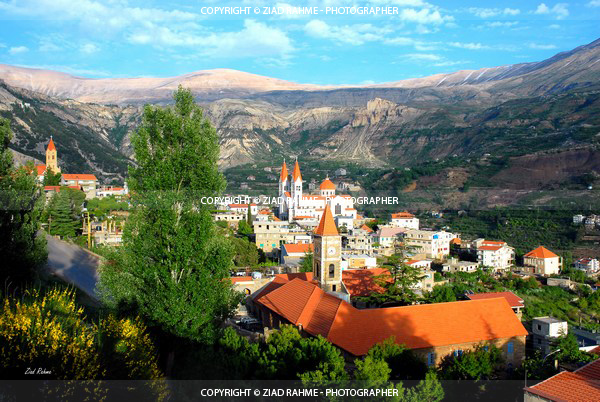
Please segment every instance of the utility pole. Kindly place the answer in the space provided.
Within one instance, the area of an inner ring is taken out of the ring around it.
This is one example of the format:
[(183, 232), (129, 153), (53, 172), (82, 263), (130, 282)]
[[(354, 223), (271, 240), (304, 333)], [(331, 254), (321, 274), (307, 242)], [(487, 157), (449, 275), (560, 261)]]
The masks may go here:
[(87, 241), (88, 249), (91, 249), (91, 223), (89, 211), (88, 212), (87, 210), (83, 212), (87, 215), (86, 216), (84, 219), (84, 225), (85, 223), (85, 218), (87, 218), (87, 235), (88, 239)]

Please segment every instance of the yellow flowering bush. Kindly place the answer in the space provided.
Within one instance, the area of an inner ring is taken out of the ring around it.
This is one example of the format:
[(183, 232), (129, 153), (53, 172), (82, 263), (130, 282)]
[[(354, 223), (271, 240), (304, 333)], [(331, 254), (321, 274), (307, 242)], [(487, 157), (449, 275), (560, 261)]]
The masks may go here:
[[(34, 290), (27, 290), (21, 299), (5, 297), (0, 310), (0, 379), (30, 379), (37, 378), (63, 380), (101, 380), (105, 383), (95, 381), (93, 391), (98, 396), (97, 392), (110, 395), (112, 385), (104, 380), (153, 380), (148, 383), (144, 382), (135, 391), (149, 392), (157, 399), (164, 399), (166, 395), (166, 384), (158, 366), (156, 349), (141, 319), (117, 318), (112, 315), (102, 318), (96, 323), (86, 319), (83, 309), (75, 304), (75, 294), (73, 290), (56, 287), (45, 292)], [(128, 386), (126, 390), (131, 391), (134, 387)]]

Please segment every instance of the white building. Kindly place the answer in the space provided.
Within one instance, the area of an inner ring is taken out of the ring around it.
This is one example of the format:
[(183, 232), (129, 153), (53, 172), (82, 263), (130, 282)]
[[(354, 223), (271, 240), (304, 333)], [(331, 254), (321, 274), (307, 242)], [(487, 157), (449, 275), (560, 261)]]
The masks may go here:
[(342, 254), (341, 267), (342, 270), (351, 269), (355, 269), (376, 268), (377, 264), (376, 258), (365, 254)]
[(477, 271), (478, 267), (479, 267), (479, 263), (475, 262), (465, 261), (460, 261), (456, 258), (452, 257), (443, 266), (443, 272), (464, 272), (471, 273)]
[(476, 239), (473, 244), (476, 250), (478, 263), (483, 266), (498, 271), (508, 270), (514, 265), (515, 253), (513, 248), (507, 245), (507, 243), (502, 241), (491, 241), (483, 239)]
[(375, 243), (379, 243), (379, 246), (383, 248), (389, 248), (394, 246), (397, 240), (399, 240), (402, 234), (406, 232), (406, 229), (398, 228), (384, 227), (380, 227), (374, 236)]
[(588, 258), (582, 258), (575, 261), (574, 266), (577, 269), (584, 271), (588, 275), (597, 273), (600, 269), (600, 262), (598, 259)]
[(294, 220), (297, 216), (304, 217), (311, 217), (320, 219), (325, 209), (325, 205), (329, 205), (334, 217), (338, 216), (351, 217), (356, 220), (357, 213), (351, 195), (346, 195), (336, 194), (336, 188), (333, 182), (327, 178), (320, 184), (318, 194), (303, 194), (303, 181), (298, 161), (296, 160), (291, 177), (288, 173), (287, 167), (285, 162), (283, 163), (279, 182), (279, 196), (283, 201), (279, 206), (279, 216), (281, 219)]
[(546, 355), (552, 351), (552, 347), (557, 338), (568, 333), (568, 323), (565, 321), (559, 320), (555, 318), (546, 316), (548, 317), (537, 317), (532, 320), (532, 330), (531, 334), (534, 348), (541, 350), (544, 355)]
[(560, 273), (562, 266), (562, 258), (551, 251), (542, 246), (537, 248), (524, 255), (524, 271), (529, 273), (547, 276)]
[(100, 187), (96, 192), (96, 194), (98, 198), (102, 198), (110, 196), (115, 196), (116, 198), (120, 198), (128, 194), (128, 187), (126, 182), (124, 186), (125, 187), (118, 187), (110, 186)]
[(407, 229), (404, 240), (406, 245), (416, 254), (423, 254), (426, 258), (441, 259), (450, 254), (450, 241), (457, 237), (455, 234), (444, 231), (425, 230)]
[[(242, 215), (247, 215), (248, 211), (248, 204), (228, 204), (227, 207), (228, 210), (233, 212), (234, 213)], [(250, 206), (251, 215), (256, 216), (258, 212), (258, 208), (256, 204), (252, 203), (251, 202)]]
[(408, 212), (402, 212), (398, 213), (394, 213), (390, 216), (392, 217), (391, 222), (391, 226), (399, 228), (415, 229), (419, 229), (419, 219), (412, 214)]
[(580, 224), (584, 222), (585, 216), (580, 214), (573, 216), (573, 223), (576, 224)]

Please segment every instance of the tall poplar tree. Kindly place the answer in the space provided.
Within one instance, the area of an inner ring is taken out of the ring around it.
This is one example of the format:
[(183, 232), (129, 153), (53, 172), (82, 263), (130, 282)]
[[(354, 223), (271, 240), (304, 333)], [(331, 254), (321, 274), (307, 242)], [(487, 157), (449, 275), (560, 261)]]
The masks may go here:
[(43, 203), (42, 190), (36, 185), (33, 165), (20, 168), (14, 166), (11, 152), (8, 146), (12, 137), (9, 120), (0, 118), (0, 255), (2, 259), (0, 266), (0, 288), (3, 292), (7, 288), (18, 286), (32, 279), (35, 267), (45, 261), (47, 257), (45, 238), (36, 234), (39, 227), (41, 210)]
[(174, 94), (175, 105), (170, 107), (145, 106), (142, 125), (131, 139), (137, 165), (130, 168), (128, 181), (131, 192), (132, 212), (125, 226), (123, 246), (101, 269), (99, 289), (107, 303), (126, 302), (136, 308), (150, 323), (175, 336), (209, 343), (214, 341), (223, 320), (230, 315), (239, 301), (239, 294), (234, 291), (228, 278), (232, 264), (232, 249), (228, 241), (217, 231), (210, 212), (210, 205), (201, 203), (202, 197), (216, 196), (225, 189), (225, 180), (217, 168), (219, 153), (218, 137), (215, 129), (203, 115), (201, 110), (195, 103), (191, 92), (180, 87)]

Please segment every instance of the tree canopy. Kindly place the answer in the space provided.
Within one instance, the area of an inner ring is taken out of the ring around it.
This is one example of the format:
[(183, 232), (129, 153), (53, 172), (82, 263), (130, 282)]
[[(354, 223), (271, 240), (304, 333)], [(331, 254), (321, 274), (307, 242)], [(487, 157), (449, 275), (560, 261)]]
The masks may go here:
[(218, 137), (216, 131), (195, 103), (191, 92), (180, 87), (174, 94), (175, 105), (171, 107), (145, 106), (141, 127), (132, 136), (131, 141), (137, 164), (129, 169), (132, 210), (124, 232), (122, 248), (101, 267), (99, 287), (105, 301), (111, 305), (126, 304), (131, 306), (153, 324), (161, 328), (164, 332), (175, 336), (210, 343), (216, 340), (219, 325), (230, 315), (241, 298), (227, 279), (232, 265), (232, 246), (215, 226), (208, 205), (201, 203), (202, 197), (218, 195), (225, 188), (225, 181), (217, 166), (219, 155)]

